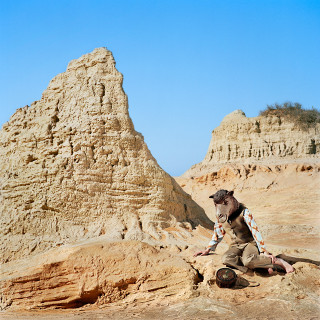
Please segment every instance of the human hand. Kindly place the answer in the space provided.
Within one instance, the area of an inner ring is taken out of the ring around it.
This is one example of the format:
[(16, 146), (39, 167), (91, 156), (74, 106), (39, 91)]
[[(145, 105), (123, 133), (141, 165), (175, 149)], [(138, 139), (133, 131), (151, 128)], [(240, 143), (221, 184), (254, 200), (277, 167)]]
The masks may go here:
[(272, 262), (272, 264), (274, 264), (276, 259), (276, 257), (270, 253), (266, 251), (262, 253), (264, 254), (264, 255), (270, 258), (271, 258)]
[(194, 254), (194, 257), (200, 256), (204, 256), (209, 254), (210, 250), (211, 249), (207, 249), (205, 250), (199, 251)]

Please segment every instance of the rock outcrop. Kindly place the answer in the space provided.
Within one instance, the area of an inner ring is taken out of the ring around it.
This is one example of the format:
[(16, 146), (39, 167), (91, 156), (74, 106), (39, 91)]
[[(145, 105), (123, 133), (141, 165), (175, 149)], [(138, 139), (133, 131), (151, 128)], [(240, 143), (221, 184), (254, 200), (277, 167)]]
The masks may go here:
[(160, 168), (148, 149), (141, 134), (135, 131), (128, 112), (128, 99), (122, 88), (123, 75), (115, 69), (115, 62), (111, 52), (104, 48), (99, 48), (90, 53), (70, 62), (65, 72), (54, 77), (40, 100), (18, 110), (3, 127), (0, 133), (0, 206), (1, 210), (0, 229), (0, 251), (1, 263), (44, 251), (55, 246), (104, 235), (113, 240), (143, 240), (151, 243), (163, 238), (162, 229), (175, 225), (188, 229), (200, 223), (210, 223), (203, 211), (178, 185), (169, 175)]
[(199, 176), (209, 173), (217, 169), (226, 164), (252, 164), (256, 163), (263, 164), (280, 164), (294, 162), (298, 160), (302, 163), (306, 161), (308, 162), (319, 159), (320, 151), (320, 124), (306, 130), (301, 129), (293, 122), (287, 119), (275, 116), (260, 116), (252, 118), (247, 118), (242, 110), (236, 110), (224, 118), (221, 123), (212, 133), (212, 138), (206, 155), (203, 161), (193, 166), (183, 175), (184, 177)]
[(0, 310), (9, 307), (13, 309), (21, 308), (28, 309), (39, 309), (51, 307), (62, 308), (74, 308), (89, 304), (101, 305), (118, 301), (126, 298), (130, 301), (161, 300), (167, 296), (174, 297), (187, 298), (192, 294), (193, 286), (200, 281), (197, 272), (185, 261), (181, 258), (142, 242), (134, 241), (108, 242), (99, 240), (90, 243), (56, 248), (30, 259), (8, 263), (3, 267), (0, 285), (1, 290), (0, 301)]

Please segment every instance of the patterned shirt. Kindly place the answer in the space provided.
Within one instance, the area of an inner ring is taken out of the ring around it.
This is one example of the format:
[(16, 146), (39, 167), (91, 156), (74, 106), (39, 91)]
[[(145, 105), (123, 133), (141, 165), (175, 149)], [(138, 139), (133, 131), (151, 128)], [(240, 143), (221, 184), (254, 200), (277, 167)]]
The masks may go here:
[[(257, 225), (252, 215), (248, 209), (246, 208), (243, 213), (243, 216), (245, 221), (248, 226), (251, 233), (257, 244), (260, 253), (267, 251), (263, 240), (261, 234), (258, 229)], [(225, 234), (225, 231), (220, 223), (216, 223), (214, 227), (214, 232), (211, 240), (207, 248), (209, 248), (213, 251), (214, 251), (223, 238)]]

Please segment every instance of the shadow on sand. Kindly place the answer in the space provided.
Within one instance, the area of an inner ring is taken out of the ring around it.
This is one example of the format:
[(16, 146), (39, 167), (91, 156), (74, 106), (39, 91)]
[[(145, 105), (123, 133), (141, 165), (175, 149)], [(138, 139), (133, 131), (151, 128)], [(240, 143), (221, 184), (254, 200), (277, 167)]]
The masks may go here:
[(291, 264), (293, 264), (297, 262), (304, 262), (314, 264), (318, 266), (320, 266), (320, 261), (313, 260), (311, 259), (304, 258), (300, 258), (289, 256), (284, 254), (280, 254), (276, 256), (286, 261)]

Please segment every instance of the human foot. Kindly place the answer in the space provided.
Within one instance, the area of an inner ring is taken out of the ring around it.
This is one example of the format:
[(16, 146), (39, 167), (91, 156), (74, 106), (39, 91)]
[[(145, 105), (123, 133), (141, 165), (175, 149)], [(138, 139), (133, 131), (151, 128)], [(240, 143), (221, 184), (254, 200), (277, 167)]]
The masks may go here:
[(276, 264), (284, 268), (286, 272), (286, 273), (290, 273), (295, 271), (295, 270), (289, 263), (284, 260), (280, 258), (276, 258), (274, 262)]
[(272, 268), (268, 268), (268, 274), (271, 275), (273, 274), (273, 269)]

